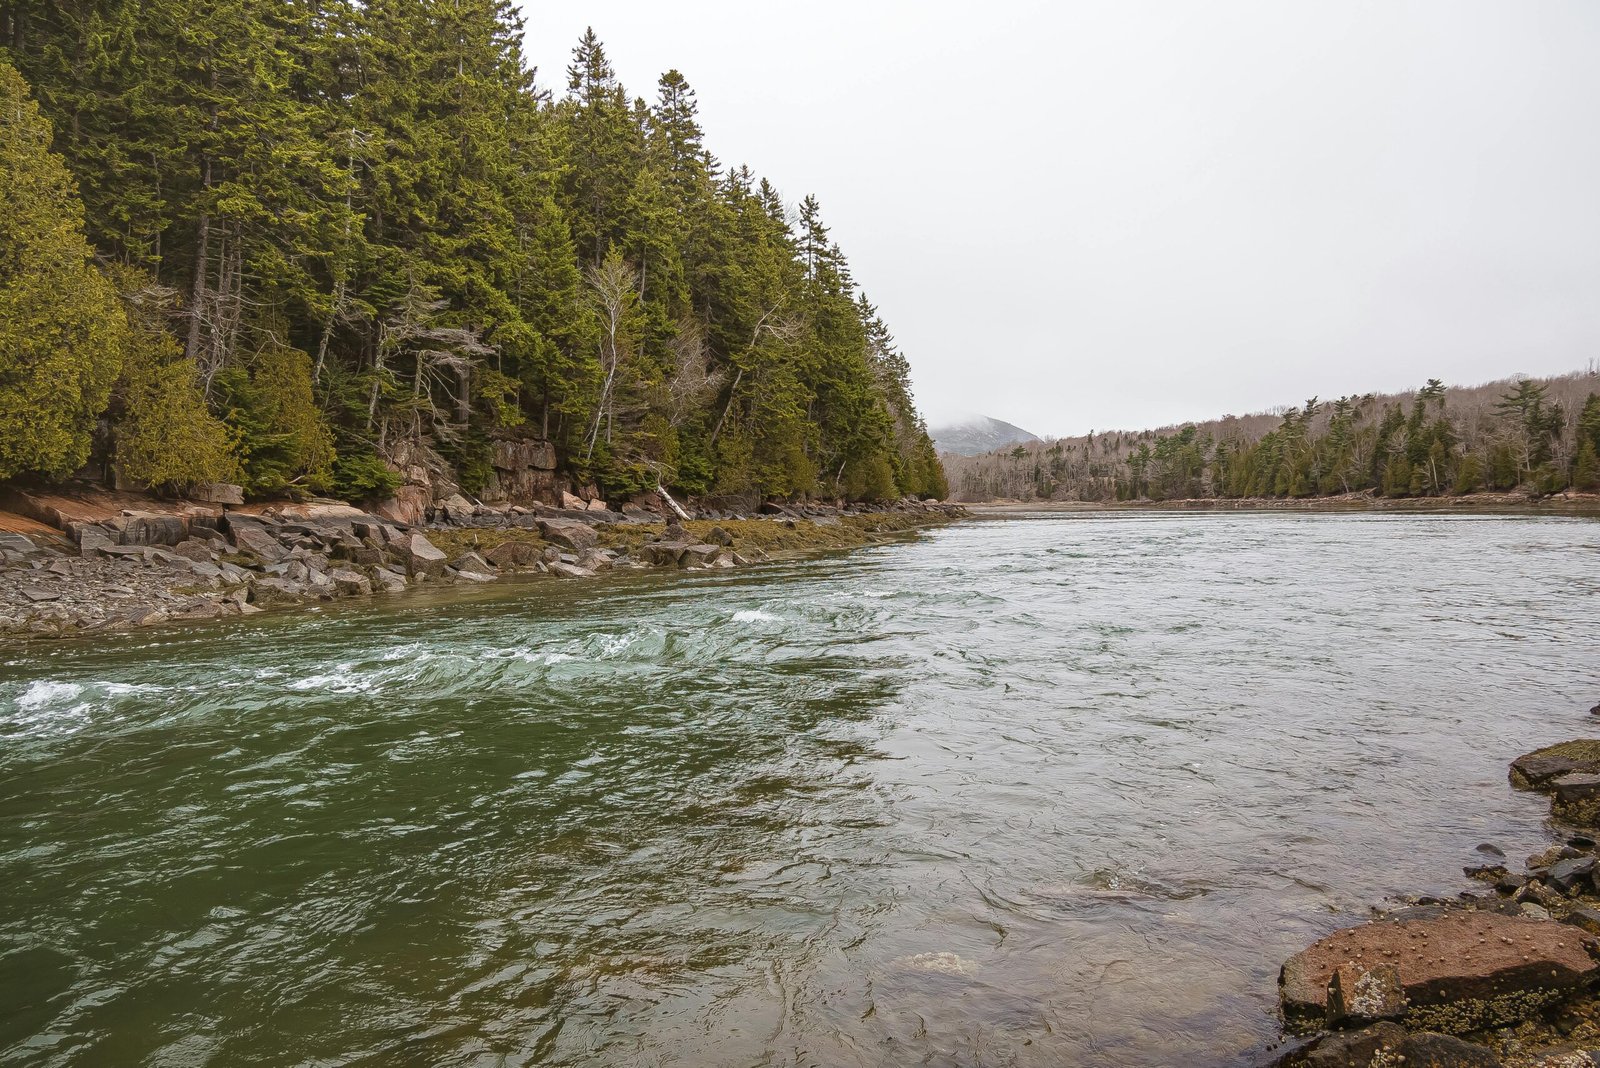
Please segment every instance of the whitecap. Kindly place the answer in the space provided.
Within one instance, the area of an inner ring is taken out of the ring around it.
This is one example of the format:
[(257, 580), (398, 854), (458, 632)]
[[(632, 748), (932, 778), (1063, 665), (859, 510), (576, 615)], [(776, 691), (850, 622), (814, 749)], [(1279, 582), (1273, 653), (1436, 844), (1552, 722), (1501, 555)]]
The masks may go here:
[(770, 622), (777, 621), (777, 617), (761, 610), (742, 610), (735, 613), (732, 617), (732, 622), (739, 623)]
[(51, 706), (75, 700), (83, 691), (83, 687), (78, 684), (53, 680), (40, 680), (31, 683), (27, 689), (17, 700), (17, 705), (20, 710), (28, 712), (39, 711)]

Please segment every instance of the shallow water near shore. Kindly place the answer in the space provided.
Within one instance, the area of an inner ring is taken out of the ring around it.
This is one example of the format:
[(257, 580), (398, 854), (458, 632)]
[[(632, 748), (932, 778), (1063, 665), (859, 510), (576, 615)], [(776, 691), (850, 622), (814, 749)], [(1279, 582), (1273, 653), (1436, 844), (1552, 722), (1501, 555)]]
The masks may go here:
[(1600, 522), (1579, 519), (1388, 515), (1109, 514), (979, 519), (870, 549), (731, 572), (516, 584), (342, 605), (325, 611), (0, 650), (0, 1065), (1230, 1065), (1263, 1051), (1275, 1036), (1276, 970), (1284, 957), (1395, 894), (1460, 891), (1475, 844), (1492, 840), (1513, 856), (1543, 847), (1545, 803), (1507, 788), (1506, 762), (1534, 746), (1592, 731), (1585, 712), (1600, 696)]

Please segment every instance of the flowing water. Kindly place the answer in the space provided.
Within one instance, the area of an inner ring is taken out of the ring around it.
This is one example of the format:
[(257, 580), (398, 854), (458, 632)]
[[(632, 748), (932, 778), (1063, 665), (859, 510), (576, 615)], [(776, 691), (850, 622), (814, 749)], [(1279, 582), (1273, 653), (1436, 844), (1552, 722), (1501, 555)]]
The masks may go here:
[(1476, 844), (1494, 840), (1514, 856), (1543, 846), (1543, 802), (1507, 789), (1507, 759), (1538, 744), (1581, 733), (1600, 690), (1600, 524), (1587, 520), (1348, 515), (1097, 514), (970, 521), (872, 550), (728, 573), (529, 583), (0, 652), (0, 1065), (1228, 1065), (1260, 1055), (1274, 1037), (1275, 971), (1286, 954), (1398, 893), (1459, 891)]

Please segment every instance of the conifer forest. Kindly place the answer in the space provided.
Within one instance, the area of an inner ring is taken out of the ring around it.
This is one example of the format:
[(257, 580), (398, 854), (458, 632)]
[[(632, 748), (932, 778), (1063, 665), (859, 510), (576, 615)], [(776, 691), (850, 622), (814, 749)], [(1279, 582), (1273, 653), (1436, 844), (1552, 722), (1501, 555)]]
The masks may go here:
[(576, 43), (569, 68), (550, 79), (525, 63), (519, 17), (505, 0), (15, 0), (0, 20), (0, 481), (45, 480), (86, 473), (124, 487), (175, 490), (200, 483), (239, 482), (251, 496), (325, 494), (352, 500), (383, 498), (396, 486), (395, 456), (426, 454), (471, 495), (492, 478), (491, 449), (501, 440), (552, 442), (564, 479), (622, 496), (664, 486), (686, 494), (859, 500), (945, 496), (943, 472), (912, 400), (905, 355), (856, 279), (815, 198), (786, 201), (772, 181), (706, 150), (694, 90), (679, 71), (666, 71), (647, 99), (623, 87), (593, 30)]

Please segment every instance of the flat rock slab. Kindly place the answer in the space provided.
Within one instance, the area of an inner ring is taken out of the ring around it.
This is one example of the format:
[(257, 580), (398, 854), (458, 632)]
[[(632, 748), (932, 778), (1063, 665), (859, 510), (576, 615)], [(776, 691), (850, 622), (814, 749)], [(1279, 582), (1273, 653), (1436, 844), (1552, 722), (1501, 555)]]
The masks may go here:
[(1284, 1011), (1289, 1021), (1320, 1023), (1326, 1016), (1329, 984), (1339, 967), (1352, 963), (1365, 968), (1394, 967), (1408, 1004), (1408, 1019), (1418, 1019), (1433, 1029), (1457, 1032), (1524, 1018), (1575, 990), (1600, 971), (1591, 950), (1597, 942), (1570, 925), (1476, 911), (1458, 911), (1427, 919), (1373, 922), (1334, 933), (1288, 960), (1279, 975)]
[(1409, 1068), (1500, 1068), (1501, 1062), (1488, 1048), (1445, 1035), (1425, 1032), (1412, 1034), (1392, 1023), (1381, 1023), (1363, 1030), (1328, 1034), (1273, 1061), (1272, 1068), (1384, 1068), (1391, 1065)]
[(595, 547), (598, 541), (598, 535), (592, 527), (579, 521), (558, 520), (542, 520), (537, 524), (545, 540), (577, 552), (581, 552)]
[(1517, 758), (1510, 764), (1510, 781), (1515, 788), (1523, 790), (1549, 790), (1559, 777), (1575, 773), (1600, 774), (1600, 739), (1575, 739), (1539, 749)]

